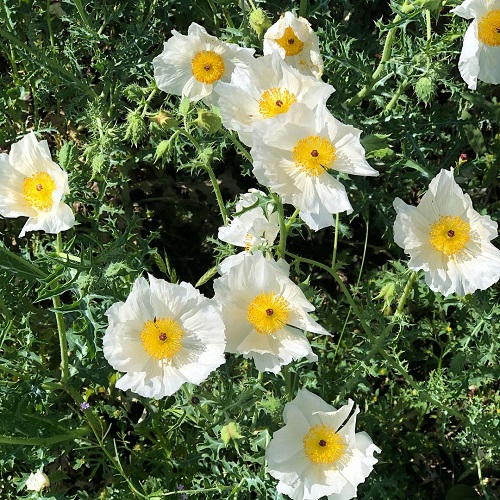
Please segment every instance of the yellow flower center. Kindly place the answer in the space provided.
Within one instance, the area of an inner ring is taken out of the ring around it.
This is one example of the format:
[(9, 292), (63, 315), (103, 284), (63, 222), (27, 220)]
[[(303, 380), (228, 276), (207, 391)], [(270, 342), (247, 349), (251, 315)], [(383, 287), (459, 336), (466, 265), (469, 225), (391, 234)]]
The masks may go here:
[(53, 192), (56, 188), (55, 180), (46, 172), (39, 172), (25, 179), (22, 188), (23, 197), (27, 204), (38, 211), (50, 211), (53, 205), (53, 201), (52, 196)]
[(325, 138), (316, 135), (305, 137), (297, 142), (292, 152), (293, 159), (298, 166), (307, 174), (314, 177), (318, 176), (328, 170), (332, 164), (336, 159), (336, 149), (330, 141)]
[(259, 111), (264, 118), (270, 118), (282, 113), (286, 113), (293, 103), (297, 102), (296, 96), (292, 93), (285, 89), (274, 87), (263, 92), (259, 101)]
[(464, 221), (459, 216), (441, 216), (439, 220), (432, 224), (430, 232), (430, 241), (435, 249), (447, 255), (454, 255), (461, 251), (470, 240), (470, 224)]
[(285, 51), (285, 56), (294, 56), (300, 53), (304, 47), (304, 43), (297, 37), (295, 33), (291, 27), (287, 27), (284, 32), (283, 36), (280, 38), (275, 40)]
[(151, 356), (156, 359), (172, 359), (177, 352), (182, 348), (182, 340), (184, 333), (179, 324), (171, 318), (166, 318), (156, 319), (156, 317), (153, 321), (149, 320), (145, 322), (141, 334), (141, 340), (144, 350)]
[(262, 292), (251, 301), (247, 311), (247, 319), (259, 334), (272, 334), (286, 325), (289, 318), (289, 304), (283, 297), (272, 292), (266, 293)]
[(225, 69), (223, 58), (218, 54), (213, 51), (201, 51), (194, 56), (191, 62), (192, 72), (195, 79), (202, 83), (211, 84), (219, 80), (224, 73)]
[(345, 455), (347, 448), (347, 443), (331, 426), (324, 425), (316, 425), (312, 427), (303, 439), (303, 446), (306, 456), (313, 462), (317, 464), (331, 464), (341, 459)]
[(246, 251), (250, 251), (256, 239), (254, 236), (247, 232), (244, 238), (244, 247)]
[(478, 23), (478, 38), (484, 43), (490, 46), (500, 46), (500, 10), (496, 9), (488, 12)]

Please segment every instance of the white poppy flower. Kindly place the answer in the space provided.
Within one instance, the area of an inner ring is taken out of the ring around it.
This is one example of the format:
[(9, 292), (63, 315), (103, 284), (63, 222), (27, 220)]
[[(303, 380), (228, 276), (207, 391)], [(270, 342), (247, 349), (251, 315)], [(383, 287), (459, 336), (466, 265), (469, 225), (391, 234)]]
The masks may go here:
[(282, 366), (306, 356), (309, 361), (316, 361), (317, 357), (312, 351), (309, 342), (301, 330), (330, 335), (327, 331), (313, 320), (308, 313), (314, 310), (298, 286), (289, 279), (289, 266), (283, 259), (277, 262), (266, 259), (260, 251), (253, 254), (244, 254), (243, 261), (229, 268), (228, 272), (214, 281), (215, 300), (219, 303), (226, 328), (227, 352), (241, 354), (246, 358), (252, 358), (259, 371), (279, 372)]
[(209, 35), (204, 28), (193, 22), (188, 29), (188, 35), (183, 35), (172, 29), (173, 36), (165, 42), (163, 52), (153, 59), (154, 74), (157, 85), (161, 90), (174, 95), (185, 96), (191, 101), (198, 101), (203, 98), (207, 103), (211, 101), (210, 95), (215, 84), (220, 81), (228, 82), (235, 67), (246, 66), (252, 63), (254, 50), (240, 47), (236, 44), (226, 43), (213, 36)]
[(42, 470), (39, 470), (35, 473), (31, 473), (26, 482), (25, 486), (27, 490), (35, 491), (39, 492), (45, 488), (50, 486), (50, 481), (48, 477)]
[(500, 0), (466, 0), (461, 4), (450, 11), (466, 19), (474, 19), (466, 31), (459, 61), (459, 70), (462, 77), (470, 89), (476, 90), (478, 80), (488, 83), (500, 84)]
[(474, 210), (469, 195), (463, 193), (453, 177), (453, 170), (442, 170), (432, 181), (417, 207), (408, 205), (398, 198), (393, 202), (397, 215), (394, 225), (394, 240), (410, 256), (409, 269), (425, 271), (425, 281), (432, 290), (447, 295), (455, 292), (460, 295), (472, 293), (478, 289), (486, 289), (500, 279), (500, 251), (489, 242), (498, 235), (496, 222), (486, 215), (482, 216)]
[(116, 387), (123, 390), (129, 389), (142, 396), (159, 399), (173, 394), (186, 382), (198, 384), (205, 380), (212, 371), (225, 362), (224, 351), (225, 344), (224, 327), (220, 314), (212, 300), (205, 297), (189, 283), (174, 284), (149, 276), (149, 283), (143, 278), (137, 278), (126, 301), (113, 304), (106, 313), (110, 322), (103, 339), (103, 349), (104, 355), (113, 368), (126, 373), (116, 382)]
[(0, 192), (0, 214), (5, 217), (14, 218), (27, 215), (28, 219), (20, 234), (21, 238), (27, 231), (42, 230), (48, 233), (58, 233), (72, 227), (75, 222), (74, 214), (69, 206), (62, 201), (63, 196), (69, 193), (67, 173), (51, 160), (51, 155), (46, 141), (37, 141), (35, 134), (31, 132), (20, 140), (12, 145), (9, 154), (0, 154), (0, 184), (2, 188)]
[(330, 500), (348, 500), (356, 497), (357, 486), (367, 478), (378, 460), (372, 455), (381, 451), (372, 441), (366, 432), (355, 432), (356, 418), (359, 408), (350, 416), (354, 404), (352, 400), (337, 410), (319, 397), (305, 389), (301, 389), (294, 400), (286, 404), (284, 412), (285, 426), (274, 433), (266, 451), (266, 458), (270, 475), (279, 480), (277, 491), (285, 494), (295, 500), (317, 500), (325, 495)]
[(313, 77), (304, 75), (284, 62), (277, 52), (258, 58), (248, 69), (236, 68), (231, 77), (231, 83), (219, 83), (215, 90), (219, 97), (218, 105), (220, 109), (223, 123), (226, 128), (237, 131), (242, 142), (251, 147), (253, 142), (252, 133), (256, 124), (263, 121), (273, 122), (275, 118), (285, 114), (298, 103), (303, 103), (312, 109), (321, 104), (325, 104), (328, 98), (334, 91), (333, 87)]
[[(258, 195), (265, 196), (264, 192), (251, 188), (248, 192), (241, 195), (235, 207), (236, 213), (243, 212), (239, 215), (236, 215), (228, 225), (220, 227), (218, 231), (218, 238), (221, 240), (236, 246), (243, 247), (247, 253), (256, 247), (269, 246), (273, 244), (279, 231), (279, 218), (277, 212), (272, 212), (273, 206), (270, 202), (266, 208), (266, 214), (260, 206), (251, 207), (258, 202)], [(243, 259), (244, 253), (240, 253), (235, 255), (228, 257), (222, 261), (219, 267), (219, 272), (224, 275), (229, 268)]]
[(300, 216), (311, 229), (315, 230), (334, 225), (333, 214), (344, 211), (351, 212), (352, 208), (343, 185), (331, 175), (329, 171), (337, 171), (349, 174), (368, 176), (375, 176), (379, 174), (365, 161), (365, 152), (359, 140), (360, 130), (342, 123), (333, 117), (325, 106), (318, 106), (315, 113), (303, 104), (298, 104), (285, 115), (276, 117), (272, 122), (262, 122), (255, 127), (254, 132), (255, 141), (251, 153), (253, 160), (253, 172), (260, 183), (268, 187), (274, 192), (280, 195), (285, 203), (290, 203), (300, 210)]
[(263, 50), (265, 55), (277, 51), (284, 60), (290, 65), (296, 68), (302, 73), (312, 75), (319, 79), (323, 73), (324, 66), (320, 51), (318, 38), (308, 21), (302, 17), (298, 17), (293, 13), (289, 11), (266, 31), (263, 42)]

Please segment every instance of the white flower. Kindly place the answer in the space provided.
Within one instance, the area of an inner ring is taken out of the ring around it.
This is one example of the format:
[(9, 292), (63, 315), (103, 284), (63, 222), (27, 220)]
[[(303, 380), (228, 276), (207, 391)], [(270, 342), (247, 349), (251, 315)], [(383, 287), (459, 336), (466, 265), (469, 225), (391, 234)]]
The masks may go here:
[(137, 278), (126, 301), (113, 304), (106, 313), (110, 322), (103, 339), (103, 347), (104, 355), (113, 368), (126, 373), (115, 385), (122, 390), (130, 390), (142, 396), (160, 398), (174, 394), (186, 382), (198, 384), (205, 380), (212, 371), (225, 362), (224, 353), (225, 342), (224, 333), (224, 325), (215, 304), (188, 283), (174, 284), (149, 276), (150, 284), (143, 278)]
[[(236, 215), (228, 225), (220, 227), (218, 231), (218, 238), (221, 240), (236, 246), (244, 247), (246, 252), (250, 251), (255, 248), (259, 247), (272, 245), (279, 231), (279, 218), (277, 212), (272, 212), (273, 206), (270, 202), (266, 208), (265, 214), (263, 208), (257, 205), (259, 199), (257, 195), (266, 196), (263, 192), (252, 188), (248, 192), (241, 195), (236, 205), (236, 213), (243, 212), (239, 215)], [(224, 275), (230, 267), (242, 260), (244, 253), (240, 253), (235, 255), (228, 257), (222, 261), (219, 267), (219, 272)]]
[(19, 141), (13, 144), (9, 154), (0, 154), (0, 214), (6, 217), (13, 218), (24, 216), (29, 217), (20, 234), (21, 238), (27, 231), (42, 230), (48, 233), (58, 233), (73, 227), (75, 220), (74, 215), (70, 207), (62, 201), (63, 196), (69, 193), (67, 173), (51, 160), (51, 155), (46, 141), (38, 142), (33, 131)]
[(360, 130), (348, 125), (343, 124), (332, 116), (325, 106), (318, 106), (315, 113), (303, 104), (297, 104), (286, 115), (278, 116), (271, 122), (263, 122), (256, 126), (254, 132), (255, 141), (251, 153), (253, 160), (253, 172), (260, 183), (268, 187), (274, 192), (280, 195), (285, 203), (290, 203), (300, 210), (300, 216), (311, 229), (315, 230), (334, 225), (333, 214), (344, 211), (351, 212), (352, 208), (343, 185), (329, 173), (335, 171), (356, 175), (375, 176), (379, 174), (365, 161), (365, 152), (360, 143)]
[(235, 44), (224, 42), (215, 37), (208, 34), (204, 28), (193, 22), (189, 27), (187, 36), (172, 30), (173, 35), (164, 45), (163, 52), (153, 59), (155, 81), (160, 89), (170, 94), (188, 97), (190, 101), (209, 100), (205, 99), (211, 94), (215, 84), (220, 81), (228, 81), (235, 67), (246, 66), (253, 62), (254, 49), (241, 48)]
[(334, 90), (332, 86), (313, 77), (304, 75), (284, 62), (277, 52), (258, 58), (248, 69), (236, 68), (232, 75), (230, 84), (221, 82), (217, 86), (215, 91), (220, 97), (218, 103), (221, 113), (223, 123), (226, 128), (237, 131), (242, 142), (251, 147), (252, 143), (252, 133), (256, 124), (263, 121), (274, 122), (275, 118), (285, 114), (298, 103), (303, 103), (312, 109), (321, 104), (325, 104), (328, 98)]
[(264, 55), (277, 51), (286, 62), (303, 73), (315, 76), (316, 78), (320, 78), (323, 73), (323, 61), (320, 53), (318, 37), (312, 29), (310, 24), (304, 17), (297, 17), (293, 12), (286, 12), (283, 17), (270, 27), (265, 33), (263, 43)]
[(288, 364), (293, 360), (305, 357), (310, 361), (316, 361), (317, 357), (312, 351), (309, 342), (301, 330), (330, 335), (307, 314), (314, 309), (297, 285), (289, 279), (289, 267), (283, 259), (277, 262), (265, 258), (260, 251), (253, 254), (244, 254), (243, 260), (230, 268), (228, 272), (214, 282), (215, 300), (219, 303), (226, 328), (227, 352), (243, 354), (244, 358), (252, 358), (259, 371), (279, 372), (282, 366)]
[(50, 486), (50, 481), (48, 477), (42, 470), (39, 470), (35, 473), (31, 473), (26, 482), (25, 486), (27, 490), (37, 491), (38, 492), (45, 488)]
[(286, 404), (284, 412), (284, 421), (286, 425), (275, 433), (266, 451), (269, 474), (279, 480), (277, 491), (285, 494), (295, 500), (317, 500), (325, 495), (330, 500), (348, 500), (356, 497), (357, 486), (367, 478), (378, 460), (372, 455), (381, 451), (372, 441), (366, 432), (355, 432), (355, 426), (358, 409), (350, 416), (354, 404), (352, 400), (337, 410), (319, 397), (305, 389), (301, 389), (294, 400)]
[(448, 295), (454, 292), (460, 295), (465, 295), (479, 289), (486, 289), (500, 279), (500, 251), (489, 242), (497, 236), (497, 224), (487, 215), (482, 216), (474, 210), (469, 195), (463, 193), (453, 177), (453, 170), (442, 170), (431, 182), (418, 207), (409, 206), (397, 197), (394, 203), (397, 215), (394, 225), (394, 241), (410, 255), (409, 269), (425, 271), (425, 281), (433, 291)]
[(466, 31), (458, 66), (460, 73), (470, 89), (476, 90), (478, 80), (488, 83), (500, 84), (500, 0), (465, 0), (462, 4), (452, 9), (454, 13), (466, 19), (474, 19)]

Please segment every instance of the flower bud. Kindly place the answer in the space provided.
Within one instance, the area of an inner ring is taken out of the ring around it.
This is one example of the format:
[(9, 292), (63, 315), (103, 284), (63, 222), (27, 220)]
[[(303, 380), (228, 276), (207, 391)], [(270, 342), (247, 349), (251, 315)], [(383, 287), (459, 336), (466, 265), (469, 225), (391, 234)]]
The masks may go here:
[(422, 76), (417, 82), (415, 86), (415, 92), (419, 100), (420, 101), (425, 103), (426, 105), (429, 104), (435, 93), (436, 89), (434, 81), (428, 76)]
[(199, 109), (197, 119), (193, 121), (200, 129), (210, 135), (214, 134), (220, 130), (222, 123), (220, 116), (212, 112), (203, 109)]
[(257, 8), (250, 13), (249, 20), (250, 27), (254, 30), (259, 38), (262, 38), (263, 34), (270, 28), (272, 24), (265, 11), (261, 8)]
[(144, 136), (147, 130), (147, 128), (143, 118), (140, 112), (136, 111), (130, 111), (127, 117), (128, 126), (126, 130), (125, 139), (130, 139), (130, 140), (136, 147)]

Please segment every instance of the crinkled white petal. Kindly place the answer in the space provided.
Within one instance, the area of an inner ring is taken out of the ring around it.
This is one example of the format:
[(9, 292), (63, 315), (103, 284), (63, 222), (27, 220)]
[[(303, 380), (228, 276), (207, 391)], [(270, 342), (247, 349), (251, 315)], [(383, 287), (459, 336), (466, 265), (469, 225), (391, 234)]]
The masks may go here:
[[(277, 52), (290, 66), (294, 67), (303, 73), (315, 76), (316, 78), (320, 78), (323, 73), (324, 66), (319, 47), (318, 37), (312, 29), (310, 24), (304, 17), (297, 17), (293, 12), (287, 11), (284, 16), (269, 28), (264, 35), (263, 44), (263, 50), (265, 55)], [(281, 38), (285, 33), (286, 27), (290, 27), (299, 40), (304, 44), (302, 50), (298, 54), (291, 56), (287, 56), (285, 49), (275, 41)]]
[[(454, 293), (465, 295), (479, 289), (483, 290), (500, 280), (500, 251), (489, 242), (497, 236), (497, 224), (488, 216), (482, 216), (474, 210), (469, 195), (463, 193), (453, 177), (453, 169), (441, 171), (431, 182), (428, 190), (417, 207), (409, 206), (398, 198), (393, 202), (397, 215), (394, 225), (394, 240), (410, 257), (408, 265), (411, 270), (425, 270), (425, 281), (432, 290), (447, 295)], [(459, 217), (470, 226), (469, 240), (465, 244), (464, 248), (454, 255), (447, 255), (435, 248), (431, 242), (431, 227), (443, 216)]]
[[(113, 304), (106, 313), (109, 323), (103, 339), (103, 349), (104, 355), (113, 368), (126, 373), (118, 380), (116, 387), (125, 390), (129, 390), (146, 397), (162, 398), (173, 394), (186, 382), (198, 384), (205, 380), (212, 371), (225, 362), (224, 352), (225, 346), (224, 324), (214, 301), (203, 296), (189, 283), (172, 284), (149, 276), (149, 283), (143, 278), (137, 278), (126, 301)], [(170, 358), (156, 359), (149, 354), (142, 345), (141, 333), (147, 321), (170, 318), (180, 326), (183, 332), (180, 349)]]
[[(241, 66), (245, 67), (253, 62), (254, 49), (242, 48), (235, 44), (224, 42), (215, 37), (208, 34), (204, 28), (193, 22), (188, 29), (188, 35), (183, 35), (172, 29), (172, 37), (165, 42), (163, 52), (153, 59), (154, 74), (157, 85), (161, 90), (174, 95), (185, 96), (194, 102), (204, 99), (208, 103), (214, 102), (211, 96), (214, 86), (221, 81), (228, 82), (235, 67)], [(192, 67), (192, 60), (200, 51), (211, 51), (221, 56), (224, 63), (224, 72), (219, 80), (213, 83), (203, 83), (194, 77)]]
[[(72, 227), (75, 222), (75, 217), (70, 207), (62, 201), (63, 196), (69, 193), (68, 176), (58, 165), (51, 160), (50, 152), (46, 141), (37, 141), (35, 134), (31, 132), (12, 145), (9, 155), (4, 154), (0, 155), (0, 183), (2, 187), (0, 194), (0, 214), (6, 217), (14, 217), (25, 216), (29, 217), (20, 234), (21, 238), (27, 232), (37, 230), (43, 230), (49, 233), (58, 233)], [(23, 192), (24, 183), (27, 178), (40, 173), (46, 173), (54, 180), (55, 188), (52, 193), (52, 206), (49, 210), (41, 211), (29, 204), (24, 197)]]
[[(259, 251), (252, 254), (246, 253), (219, 278), (214, 283), (215, 299), (219, 305), (226, 328), (227, 352), (243, 354), (247, 358), (252, 358), (258, 370), (277, 373), (283, 365), (304, 357), (311, 361), (318, 360), (303, 332), (293, 326), (328, 335), (328, 333), (309, 316), (308, 312), (314, 309), (297, 286), (288, 278), (289, 266), (282, 260), (276, 262), (268, 259)], [(288, 301), (290, 323), (270, 334), (259, 334), (247, 318), (248, 308), (255, 297), (262, 293), (272, 292)]]
[[(285, 426), (274, 433), (266, 451), (269, 474), (279, 480), (276, 490), (298, 500), (318, 500), (326, 495), (329, 499), (350, 499), (356, 496), (357, 486), (367, 478), (377, 460), (372, 454), (382, 452), (365, 432), (355, 432), (355, 422), (358, 409), (351, 413), (354, 405), (352, 400), (337, 410), (317, 396), (304, 389), (300, 389), (296, 398), (285, 406), (284, 417)], [(335, 430), (346, 443), (347, 451), (341, 459), (332, 464), (318, 464), (309, 459), (304, 448), (304, 439), (313, 426), (324, 425)]]
[(259, 100), (265, 91), (272, 88), (286, 89), (296, 97), (297, 102), (291, 105), (288, 112), (280, 115), (287, 114), (297, 103), (301, 102), (313, 109), (320, 104), (324, 104), (334, 90), (332, 86), (313, 77), (304, 75), (284, 62), (276, 52), (256, 59), (252, 65), (245, 69), (241, 68), (236, 68), (232, 75), (230, 84), (219, 82), (214, 91), (219, 95), (218, 105), (220, 109), (223, 123), (226, 128), (237, 131), (241, 140), (248, 146), (253, 146), (253, 130), (256, 123), (264, 121), (274, 121), (279, 115), (269, 118), (264, 118), (259, 111)]

